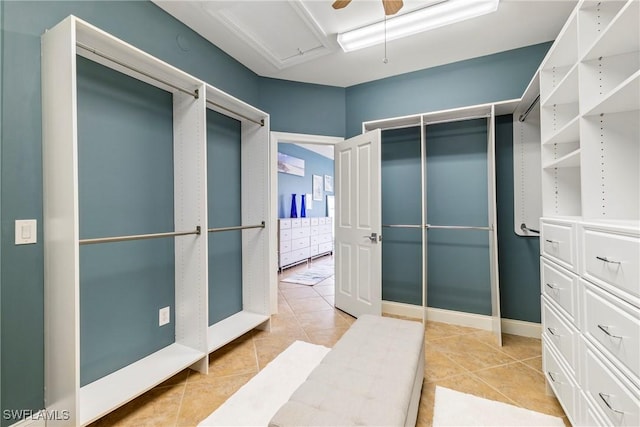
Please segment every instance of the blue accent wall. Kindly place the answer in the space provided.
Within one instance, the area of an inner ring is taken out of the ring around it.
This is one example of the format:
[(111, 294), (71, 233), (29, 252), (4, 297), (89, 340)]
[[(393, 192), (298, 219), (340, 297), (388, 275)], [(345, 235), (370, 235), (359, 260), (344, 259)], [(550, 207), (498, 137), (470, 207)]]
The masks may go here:
[(260, 82), (259, 108), (270, 113), (270, 126), (273, 131), (324, 135), (342, 137), (345, 132), (346, 115), (345, 110), (345, 89), (338, 87), (304, 83), (261, 77)]
[[(334, 176), (334, 161), (326, 157), (297, 145), (290, 143), (278, 143), (278, 151), (285, 154), (305, 160), (305, 174), (303, 177), (295, 175), (278, 172), (278, 214), (279, 218), (289, 218), (291, 211), (291, 204), (292, 194), (296, 194), (297, 214), (299, 218), (301, 214), (301, 194), (312, 194), (313, 190), (313, 175), (321, 175), (324, 180), (324, 175)], [(313, 200), (312, 209), (306, 209), (306, 217), (320, 217), (327, 216), (326, 199), (326, 195), (333, 195), (333, 192), (324, 192), (324, 185), (322, 201)]]
[(552, 43), (544, 43), (535, 45), (404, 74), (346, 88), (347, 138), (361, 133), (362, 122), (373, 120), (440, 110), (485, 103), (520, 98)]
[[(78, 165), (80, 238), (89, 238), (173, 231), (174, 226), (172, 96), (168, 93), (83, 58), (77, 58), (78, 136)], [(142, 241), (82, 246), (80, 252), (80, 359), (81, 385), (85, 385), (158, 350), (174, 342), (174, 322), (158, 327), (158, 310), (168, 305), (174, 314), (174, 239), (155, 239)]]
[[(207, 160), (208, 222), (210, 228), (236, 226), (241, 224), (241, 125), (239, 121), (207, 109)], [(208, 234), (209, 326), (242, 310), (242, 245), (240, 230)]]
[[(42, 200), (42, 161), (40, 36), (47, 29), (73, 14), (155, 56), (253, 105), (258, 105), (260, 80), (258, 76), (149, 1), (40, 1), (1, 1), (2, 13), (1, 29), (2, 127), (0, 178), (1, 231), (0, 274), (0, 335), (2, 340), (0, 359), (1, 396), (0, 409), (42, 409), (44, 397), (44, 330)], [(14, 220), (34, 218), (38, 221), (38, 243), (34, 245), (14, 246)], [(143, 303), (155, 311), (154, 320), (157, 330), (157, 304), (172, 304), (161, 289), (158, 296)], [(0, 425), (7, 426), (18, 420), (0, 419)], [(83, 264), (92, 256), (83, 250)], [(184, 50), (177, 43), (178, 35), (182, 38)], [(169, 248), (153, 248), (163, 254)], [(161, 264), (159, 270), (171, 275)], [(97, 362), (97, 352), (90, 358)], [(160, 187), (162, 183), (156, 182), (153, 187)], [(167, 212), (173, 214), (172, 206)]]

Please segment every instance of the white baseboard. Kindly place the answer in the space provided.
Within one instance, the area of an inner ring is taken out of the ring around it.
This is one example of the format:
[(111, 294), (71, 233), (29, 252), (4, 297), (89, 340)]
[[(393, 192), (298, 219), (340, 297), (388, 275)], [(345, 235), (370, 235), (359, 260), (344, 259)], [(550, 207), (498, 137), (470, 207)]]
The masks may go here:
[[(427, 307), (426, 312), (426, 319), (432, 321), (445, 323), (460, 326), (471, 327), (484, 330), (491, 331), (493, 320), (491, 316)], [(536, 323), (502, 318), (501, 321), (502, 332), (526, 337), (541, 338), (541, 325)], [(382, 301), (382, 308), (383, 313), (420, 319), (422, 318), (422, 307), (416, 305), (386, 301)]]
[(46, 427), (46, 422), (44, 417), (40, 417), (41, 411), (34, 411), (32, 416), (26, 418), (11, 425), (10, 427)]

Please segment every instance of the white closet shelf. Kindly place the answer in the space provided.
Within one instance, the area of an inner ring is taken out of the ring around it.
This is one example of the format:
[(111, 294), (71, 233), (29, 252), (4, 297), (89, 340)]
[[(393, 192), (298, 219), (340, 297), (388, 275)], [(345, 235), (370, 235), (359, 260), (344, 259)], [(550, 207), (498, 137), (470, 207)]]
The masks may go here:
[(544, 140), (543, 145), (559, 144), (570, 143), (579, 141), (579, 125), (580, 117), (575, 117), (545, 141)]
[(612, 56), (625, 53), (637, 51), (640, 49), (640, 38), (639, 34), (640, 18), (640, 6), (638, 1), (633, 1), (626, 4), (621, 11), (605, 29), (600, 36), (587, 51), (583, 57), (583, 61), (595, 59), (604, 56)]
[(580, 167), (580, 149), (576, 149), (578, 150), (573, 151), (566, 155), (543, 166), (544, 169), (565, 168)]
[[(156, 58), (141, 50), (125, 42), (74, 16), (68, 17), (74, 22), (76, 30), (75, 36), (77, 45), (86, 46), (96, 51), (128, 66), (127, 68), (79, 46), (76, 49), (77, 54), (105, 66), (172, 93), (176, 93), (176, 89), (159, 81), (159, 79), (192, 93), (202, 85), (201, 81), (169, 64)], [(132, 72), (131, 68), (138, 70), (138, 72)], [(143, 73), (156, 78), (151, 78), (141, 73)]]
[(387, 119), (377, 120), (366, 122), (363, 123), (363, 131), (367, 131), (384, 128), (385, 130), (392, 129), (397, 129), (410, 127), (419, 126), (421, 122), (421, 115), (411, 115), (407, 116), (403, 116), (394, 118), (391, 121)]
[(555, 104), (568, 104), (578, 102), (578, 62), (571, 67), (563, 78), (549, 94), (546, 98), (541, 100), (543, 106), (549, 106)]
[(148, 356), (113, 373), (80, 388), (79, 406), (80, 410), (80, 425), (88, 424), (111, 411), (115, 407), (123, 405), (122, 396), (127, 395), (130, 400), (142, 394), (168, 378), (202, 359), (206, 354), (180, 344), (174, 343)]
[(584, 116), (591, 116), (629, 111), (634, 111), (640, 109), (640, 97), (636, 95), (640, 93), (640, 69), (617, 86), (598, 103), (587, 110)]
[(227, 344), (243, 334), (253, 329), (269, 320), (270, 316), (251, 312), (244, 310), (218, 322), (208, 327), (208, 340), (209, 352), (212, 352)]
[[(256, 122), (260, 122), (266, 118), (268, 114), (250, 105), (245, 102), (226, 93), (206, 83), (206, 92), (207, 108), (211, 109), (226, 115), (231, 115), (240, 120), (247, 119)], [(209, 101), (215, 104), (214, 106)]]
[(541, 68), (543, 72), (548, 71), (554, 68), (570, 67), (577, 62), (578, 31), (577, 24), (577, 12), (575, 9), (569, 18), (567, 23), (563, 28), (543, 61)]

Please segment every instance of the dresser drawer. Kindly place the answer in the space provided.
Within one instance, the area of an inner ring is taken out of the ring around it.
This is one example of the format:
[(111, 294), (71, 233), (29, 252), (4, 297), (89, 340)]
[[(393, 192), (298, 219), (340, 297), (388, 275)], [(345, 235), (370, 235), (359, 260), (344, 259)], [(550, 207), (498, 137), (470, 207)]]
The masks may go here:
[(308, 237), (310, 234), (310, 228), (308, 227), (301, 227), (299, 228), (292, 228), (291, 231), (291, 238), (294, 239), (298, 239), (304, 237)]
[(331, 225), (328, 225), (327, 224), (319, 226), (319, 234), (323, 234), (326, 233), (330, 234), (332, 233), (332, 229)]
[(309, 237), (303, 237), (305, 238), (294, 239), (291, 241), (292, 245), (292, 250), (295, 250), (304, 248), (308, 248), (310, 245), (310, 241)]
[(575, 227), (571, 224), (564, 224), (547, 222), (543, 220), (541, 223), (541, 231), (540, 242), (541, 254), (565, 267), (573, 272), (577, 272), (576, 261), (575, 238), (576, 240)]
[(310, 235), (318, 235), (319, 233), (319, 226), (313, 226), (313, 224), (310, 228)]
[(319, 254), (318, 244), (313, 244), (313, 241), (311, 245), (309, 248), (309, 252), (310, 256), (314, 256)]
[(295, 218), (297, 219), (291, 219), (291, 226), (292, 228), (301, 227), (301, 219), (299, 218)]
[(587, 400), (614, 426), (632, 426), (637, 427), (640, 423), (640, 391), (627, 381), (621, 379), (622, 377), (610, 363), (605, 360), (593, 346), (583, 340), (584, 349), (583, 353), (584, 361), (582, 388), (587, 396)]
[(542, 322), (543, 328), (542, 335), (546, 342), (551, 343), (557, 352), (564, 358), (569, 369), (572, 374), (576, 375), (575, 369), (576, 363), (576, 348), (579, 331), (573, 326), (563, 319), (551, 306), (549, 301), (542, 297)]
[(291, 220), (289, 219), (280, 219), (279, 222), (280, 229), (287, 229), (291, 228)]
[(559, 357), (543, 337), (543, 371), (548, 384), (550, 385), (569, 419), (575, 426), (577, 419), (576, 400), (577, 398), (578, 388), (573, 377), (567, 372)]
[(285, 253), (283, 252), (288, 252), (292, 250), (291, 241), (289, 240), (281, 240), (280, 243), (280, 252)]
[(310, 254), (309, 246), (305, 248), (296, 250), (295, 250), (291, 252), (294, 260), (294, 262), (300, 261), (309, 258)]
[(563, 312), (574, 324), (579, 325), (576, 308), (578, 299), (578, 276), (549, 261), (545, 258), (541, 258), (541, 294), (554, 301), (560, 308)]
[(292, 230), (290, 229), (281, 229), (280, 232), (280, 241), (290, 241), (292, 237)]
[(301, 218), (301, 227), (306, 227), (310, 226), (310, 218)]
[(317, 226), (318, 224), (318, 218), (314, 217), (315, 218), (310, 218), (310, 225), (313, 226)]
[(319, 243), (323, 243), (332, 242), (332, 236), (329, 232), (329, 234), (320, 234), (316, 237), (318, 237), (318, 241)]
[(584, 290), (584, 303), (585, 311), (583, 329), (583, 333), (602, 347), (612, 361), (624, 372), (631, 373), (630, 378), (640, 387), (638, 379), (640, 375), (640, 321), (639, 316), (640, 310), (587, 282), (583, 280)]
[(328, 242), (324, 243), (320, 243), (318, 246), (319, 250), (317, 251), (320, 253), (330, 252), (333, 251), (333, 243), (331, 242)]
[(597, 283), (605, 283), (627, 292), (636, 298), (640, 296), (640, 238), (633, 236), (609, 233), (590, 229), (585, 227), (582, 234), (583, 250), (583, 276)]
[(319, 239), (317, 235), (313, 235), (311, 236), (310, 237), (310, 245), (317, 245), (319, 243)]
[(326, 224), (326, 222), (327, 218), (325, 217), (320, 217), (322, 218), (318, 218), (319, 223), (317, 224), (322, 225)]
[(279, 265), (280, 267), (285, 266), (294, 262), (293, 254), (291, 252), (287, 252), (285, 253), (281, 252), (280, 255), (280, 260)]

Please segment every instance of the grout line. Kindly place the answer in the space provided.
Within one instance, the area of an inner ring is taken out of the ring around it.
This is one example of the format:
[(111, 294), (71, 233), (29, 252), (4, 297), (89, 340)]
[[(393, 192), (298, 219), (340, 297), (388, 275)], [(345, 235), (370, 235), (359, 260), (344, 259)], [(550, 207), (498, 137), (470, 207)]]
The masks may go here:
[(189, 371), (187, 377), (184, 381), (182, 393), (180, 398), (180, 402), (176, 413), (174, 425), (175, 427), (179, 427), (178, 424), (179, 418), (185, 397), (187, 384), (188, 377), (190, 376), (190, 372)]

